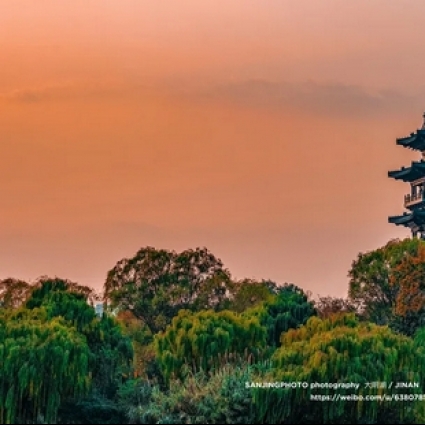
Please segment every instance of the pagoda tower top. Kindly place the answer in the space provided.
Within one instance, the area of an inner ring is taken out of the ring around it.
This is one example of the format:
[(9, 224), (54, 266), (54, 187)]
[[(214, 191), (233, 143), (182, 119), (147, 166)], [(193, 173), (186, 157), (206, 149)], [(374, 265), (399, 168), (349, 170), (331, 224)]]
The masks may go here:
[(410, 149), (417, 150), (423, 152), (425, 151), (425, 111), (423, 117), (423, 123), (420, 129), (419, 128), (416, 132), (412, 132), (409, 136), (395, 139), (397, 144)]
[(409, 167), (402, 167), (401, 169), (388, 172), (388, 177), (400, 180), (410, 185), (409, 193), (404, 196), (404, 208), (407, 210), (401, 215), (388, 217), (388, 222), (398, 225), (402, 225), (410, 228), (413, 237), (418, 236), (425, 240), (425, 112), (424, 114), (422, 127), (415, 132), (406, 137), (396, 139), (396, 144), (414, 150), (421, 151), (423, 157), (418, 161), (413, 161)]

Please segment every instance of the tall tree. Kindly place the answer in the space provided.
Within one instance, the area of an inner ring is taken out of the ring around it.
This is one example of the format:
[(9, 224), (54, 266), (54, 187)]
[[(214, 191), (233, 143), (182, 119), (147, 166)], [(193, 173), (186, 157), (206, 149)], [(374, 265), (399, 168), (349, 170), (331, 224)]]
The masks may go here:
[[(59, 412), (59, 419), (68, 423), (77, 423), (83, 411), (92, 411), (91, 423), (103, 423), (105, 416), (116, 416), (116, 409), (112, 403), (119, 385), (130, 376), (133, 351), (130, 338), (123, 334), (121, 327), (115, 318), (105, 315), (99, 318), (91, 304), (92, 289), (77, 284), (66, 279), (44, 277), (39, 279), (25, 305), (28, 310), (43, 309), (49, 322), (60, 319), (64, 325), (77, 331), (86, 343), (89, 351), (88, 364), (91, 380), (90, 391), (85, 399), (78, 397), (68, 397), (62, 400)], [(99, 415), (98, 422), (92, 422), (95, 411)]]
[(359, 310), (365, 318), (379, 324), (383, 325), (387, 324), (391, 325), (394, 319), (394, 310), (399, 290), (399, 284), (400, 272), (395, 279), (395, 273), (399, 265), (408, 257), (417, 255), (420, 246), (425, 246), (425, 241), (415, 238), (412, 239), (408, 238), (403, 240), (392, 240), (382, 247), (366, 253), (360, 253), (355, 261), (353, 261), (349, 274), (350, 279), (349, 286), (349, 300), (358, 306)]
[(11, 311), (0, 313), (0, 422), (5, 424), (22, 423), (57, 423), (58, 410), (62, 401), (67, 397), (77, 397), (86, 393), (90, 385), (89, 363), (90, 351), (85, 338), (72, 327), (66, 325), (60, 317), (49, 321), (47, 313), (44, 309), (27, 310), (23, 308)]
[(231, 292), (232, 284), (229, 272), (224, 268), (222, 262), (205, 248), (198, 248), (194, 250), (187, 250), (180, 253), (151, 247), (147, 247), (139, 250), (134, 257), (121, 259), (108, 273), (104, 288), (104, 299), (111, 308), (129, 310), (138, 318), (144, 321), (153, 334), (165, 328), (180, 309), (190, 309), (195, 311), (211, 308), (219, 309)]
[(397, 330), (407, 335), (414, 335), (417, 329), (425, 325), (425, 245), (418, 245), (418, 253), (404, 256), (399, 265), (396, 266), (390, 278), (390, 284), (394, 287), (398, 289), (394, 307), (394, 311), (395, 317), (392, 326)]
[(25, 305), (29, 309), (43, 308), (46, 312), (48, 319), (61, 318), (70, 326), (74, 327), (77, 331), (85, 337), (91, 353), (90, 362), (90, 368), (94, 381), (101, 380), (103, 389), (112, 384), (116, 373), (121, 373), (121, 368), (127, 369), (132, 361), (133, 351), (130, 339), (124, 335), (118, 322), (112, 317), (105, 315), (100, 318), (96, 315), (94, 308), (90, 304), (91, 289), (84, 286), (79, 285), (66, 279), (43, 277), (37, 283)]

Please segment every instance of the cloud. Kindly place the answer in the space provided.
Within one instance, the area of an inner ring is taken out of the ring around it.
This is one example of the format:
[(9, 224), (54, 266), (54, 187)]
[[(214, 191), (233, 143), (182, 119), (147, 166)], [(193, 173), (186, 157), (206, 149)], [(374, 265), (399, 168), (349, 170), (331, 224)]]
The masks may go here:
[(328, 83), (307, 81), (294, 83), (286, 82), (276, 82), (265, 80), (250, 80), (241, 82), (220, 85), (198, 92), (198, 95), (205, 99), (225, 101), (256, 108), (270, 108), (280, 110), (294, 109), (317, 114), (339, 116), (362, 117), (384, 113), (397, 114), (406, 109), (411, 113), (417, 113), (418, 108), (421, 112), (425, 104), (425, 92), (422, 88), (414, 95), (391, 90), (373, 91), (360, 86), (337, 83)]
[(96, 98), (118, 96), (132, 91), (130, 87), (126, 84), (122, 84), (116, 81), (82, 81), (67, 81), (48, 84), (40, 86), (30, 87), (25, 87), (11, 90), (0, 93), (0, 100), (9, 101), (27, 104), (38, 103), (48, 101), (66, 100), (90, 98)]
[(136, 80), (86, 81), (61, 82), (38, 87), (29, 87), (6, 91), (0, 94), (0, 100), (29, 104), (52, 101), (59, 101), (109, 99), (132, 99), (137, 101), (158, 95), (174, 97), (179, 101), (185, 99), (191, 102), (213, 103), (221, 105), (229, 104), (244, 108), (271, 110), (281, 112), (292, 111), (323, 116), (355, 118), (381, 117), (385, 115), (399, 117), (416, 115), (425, 109), (425, 87), (421, 87), (413, 94), (389, 88), (385, 90), (373, 90), (366, 87), (335, 82), (304, 81), (300, 82), (274, 81), (260, 79), (235, 82), (224, 82), (195, 80), (189, 81), (176, 78), (160, 80), (155, 83), (143, 84)]

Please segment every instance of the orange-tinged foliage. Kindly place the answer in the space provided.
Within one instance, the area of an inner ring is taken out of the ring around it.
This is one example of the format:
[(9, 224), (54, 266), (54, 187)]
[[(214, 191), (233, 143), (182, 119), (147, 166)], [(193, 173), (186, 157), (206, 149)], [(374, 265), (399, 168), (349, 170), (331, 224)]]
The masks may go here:
[(418, 313), (425, 308), (425, 246), (419, 245), (417, 255), (409, 255), (403, 258), (402, 262), (397, 266), (391, 278), (390, 282), (393, 286), (398, 285), (399, 289), (396, 299), (395, 309), (396, 313), (402, 316), (405, 316), (409, 313)]

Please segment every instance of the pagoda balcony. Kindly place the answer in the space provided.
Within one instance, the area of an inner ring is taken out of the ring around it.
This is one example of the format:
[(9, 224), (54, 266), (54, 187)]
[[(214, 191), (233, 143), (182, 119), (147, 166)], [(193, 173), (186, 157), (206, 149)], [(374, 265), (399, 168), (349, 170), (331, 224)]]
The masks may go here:
[(410, 209), (425, 205), (425, 200), (424, 193), (419, 193), (415, 194), (408, 194), (404, 196), (404, 207)]

